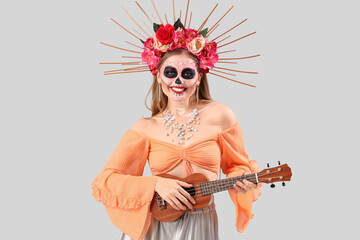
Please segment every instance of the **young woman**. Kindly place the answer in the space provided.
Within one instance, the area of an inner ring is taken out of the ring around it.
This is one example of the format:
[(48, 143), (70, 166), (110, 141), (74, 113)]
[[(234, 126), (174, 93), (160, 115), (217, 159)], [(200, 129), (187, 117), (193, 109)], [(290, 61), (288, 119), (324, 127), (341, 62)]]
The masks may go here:
[[(186, 49), (180, 48), (166, 53), (158, 64), (151, 89), (154, 96), (152, 100), (152, 117), (138, 120), (130, 129), (126, 131), (104, 168), (91, 185), (95, 199), (103, 203), (114, 225), (121, 230), (120, 240), (140, 239), (151, 240), (160, 239), (169, 240), (174, 239), (218, 240), (218, 222), (215, 206), (213, 200), (207, 207), (196, 209), (192, 208), (196, 201), (181, 187), (192, 187), (187, 182), (155, 176), (161, 173), (166, 173), (183, 178), (193, 173), (201, 173), (207, 177), (209, 181), (218, 179), (220, 167), (227, 177), (232, 177), (250, 173), (258, 170), (255, 160), (250, 161), (244, 147), (241, 127), (234, 114), (230, 108), (211, 99), (206, 74), (202, 72), (198, 58)], [(236, 227), (239, 232), (243, 232), (252, 217), (251, 206), (260, 193), (259, 186), (245, 180), (235, 184), (233, 189), (229, 190), (230, 196), (236, 207)], [(178, 219), (171, 222), (160, 222), (151, 217), (150, 204), (156, 191), (167, 203), (177, 210), (188, 210)], [(153, 176), (142, 176), (144, 167), (148, 159)]]

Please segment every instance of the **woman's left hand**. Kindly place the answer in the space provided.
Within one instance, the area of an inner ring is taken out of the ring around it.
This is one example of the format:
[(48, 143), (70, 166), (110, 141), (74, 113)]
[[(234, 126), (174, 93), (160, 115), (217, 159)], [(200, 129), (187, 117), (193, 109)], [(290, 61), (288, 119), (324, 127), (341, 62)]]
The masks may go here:
[[(235, 185), (234, 183), (234, 188), (235, 188), (237, 193), (245, 193), (252, 189), (255, 189), (262, 186), (262, 183), (255, 184), (245, 179), (244, 178), (243, 182), (237, 181)], [(250, 173), (246, 173), (244, 175), (248, 174)]]

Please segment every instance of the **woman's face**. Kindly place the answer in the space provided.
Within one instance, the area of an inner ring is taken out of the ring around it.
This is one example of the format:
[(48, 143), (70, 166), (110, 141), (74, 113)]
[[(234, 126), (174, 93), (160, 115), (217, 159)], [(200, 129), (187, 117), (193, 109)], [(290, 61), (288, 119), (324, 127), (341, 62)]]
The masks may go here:
[(176, 102), (184, 101), (188, 101), (191, 96), (193, 95), (196, 90), (196, 86), (200, 84), (202, 73), (199, 74), (195, 61), (189, 56), (185, 54), (178, 54), (170, 57), (165, 60), (162, 65), (157, 74), (158, 81), (162, 86), (162, 90), (169, 100), (178, 101)]

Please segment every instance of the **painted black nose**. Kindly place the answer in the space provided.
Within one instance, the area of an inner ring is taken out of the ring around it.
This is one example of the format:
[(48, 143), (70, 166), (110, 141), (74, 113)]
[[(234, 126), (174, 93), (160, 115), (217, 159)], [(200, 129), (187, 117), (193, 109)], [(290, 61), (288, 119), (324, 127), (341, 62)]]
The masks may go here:
[(182, 84), (181, 80), (179, 79), (181, 78), (177, 78), (175, 82), (177, 84)]

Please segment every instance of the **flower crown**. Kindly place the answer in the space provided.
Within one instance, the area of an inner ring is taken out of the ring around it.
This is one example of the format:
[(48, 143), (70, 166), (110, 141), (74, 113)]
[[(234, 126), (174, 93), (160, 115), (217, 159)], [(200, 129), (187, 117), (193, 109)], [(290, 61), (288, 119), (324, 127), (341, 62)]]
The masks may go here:
[[(220, 65), (225, 64), (237, 64), (238, 60), (242, 61), (248, 59), (260, 56), (260, 54), (249, 56), (236, 56), (225, 57), (238, 50), (234, 49), (219, 51), (219, 49), (233, 44), (256, 33), (254, 32), (232, 39), (229, 33), (233, 32), (235, 36), (237, 34), (233, 31), (248, 19), (245, 19), (215, 37), (209, 37), (215, 32), (220, 30), (219, 25), (223, 18), (232, 10), (234, 6), (232, 6), (216, 21), (212, 27), (203, 29), (205, 25), (209, 22), (218, 4), (215, 5), (212, 10), (196, 30), (190, 27), (190, 23), (194, 26), (194, 22), (191, 22), (193, 12), (189, 8), (190, 0), (187, 0), (187, 4), (184, 23), (184, 26), (181, 21), (181, 15), (182, 11), (180, 8), (180, 17), (177, 18), (175, 12), (175, 0), (172, 1), (173, 15), (173, 25), (169, 24), (169, 20), (165, 13), (166, 25), (161, 16), (163, 14), (158, 11), (154, 0), (151, 0), (154, 9), (161, 25), (156, 23), (149, 17), (151, 9), (144, 9), (136, 0), (135, 3), (143, 14), (149, 21), (149, 25), (143, 21), (138, 23), (122, 5), (122, 8), (138, 28), (128, 29), (123, 26), (112, 18), (110, 19), (124, 30), (142, 43), (140, 46), (131, 42), (125, 41), (129, 45), (141, 49), (140, 51), (123, 47), (116, 46), (101, 42), (100, 43), (107, 46), (136, 55), (126, 56), (121, 57), (134, 60), (119, 62), (102, 62), (99, 64), (109, 64), (121, 66), (120, 68), (103, 72), (106, 75), (130, 73), (151, 72), (154, 76), (157, 71), (157, 65), (168, 51), (183, 48), (195, 55), (199, 61), (203, 73), (207, 73), (223, 79), (253, 87), (254, 85), (239, 81), (233, 77), (238, 73), (243, 74), (257, 74), (258, 72), (239, 70), (241, 69), (227, 68)], [(220, 44), (223, 40), (228, 42)], [(190, 18), (187, 17), (190, 10)], [(147, 30), (142, 27), (141, 25), (145, 26)], [(150, 25), (154, 30), (150, 30)], [(219, 57), (220, 54), (224, 54)]]
[(149, 67), (152, 74), (155, 75), (157, 71), (157, 66), (163, 56), (169, 51), (181, 48), (186, 49), (198, 58), (203, 73), (207, 73), (214, 68), (214, 64), (218, 62), (217, 45), (215, 41), (210, 41), (206, 38), (207, 32), (207, 28), (199, 32), (192, 28), (185, 29), (179, 18), (173, 26), (172, 24), (161, 25), (154, 23), (154, 30), (155, 34), (144, 42), (142, 41), (144, 45), (144, 50), (141, 55), (142, 57), (142, 61), (146, 62)]

